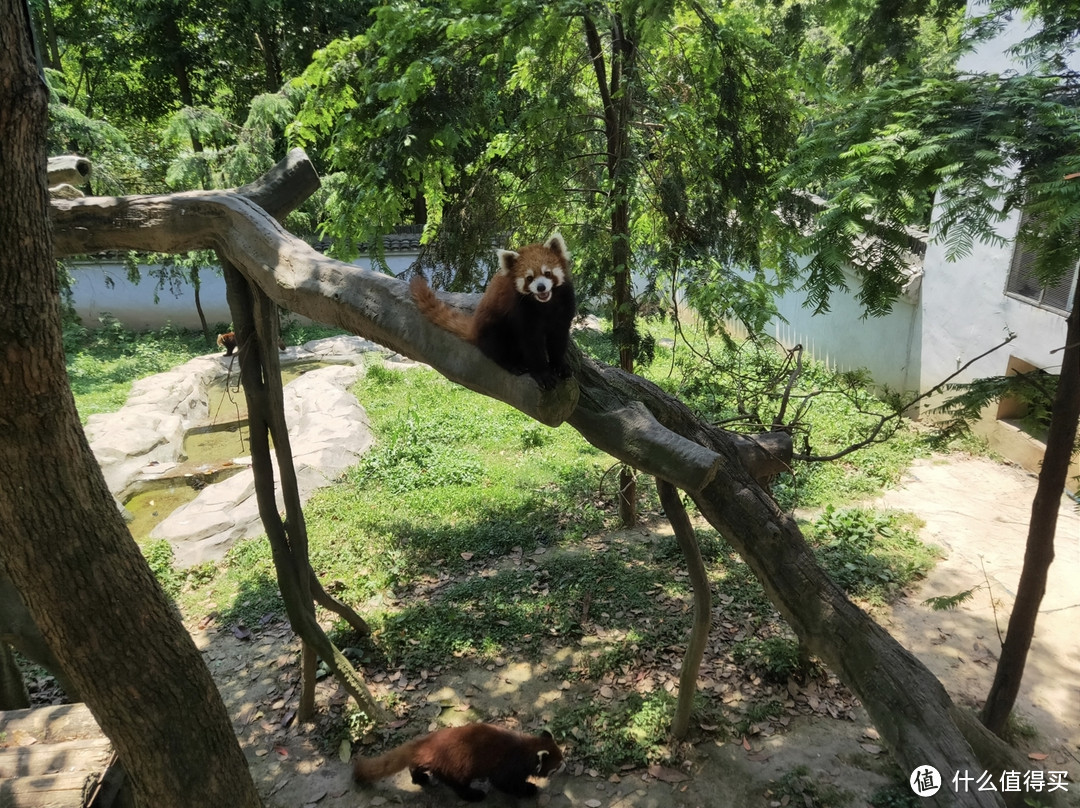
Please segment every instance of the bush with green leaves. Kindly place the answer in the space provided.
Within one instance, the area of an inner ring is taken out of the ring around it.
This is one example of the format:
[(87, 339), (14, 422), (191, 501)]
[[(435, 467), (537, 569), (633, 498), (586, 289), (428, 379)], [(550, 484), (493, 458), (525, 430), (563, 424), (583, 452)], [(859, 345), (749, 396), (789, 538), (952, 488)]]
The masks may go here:
[(937, 552), (935, 548), (923, 544), (917, 534), (917, 522), (909, 515), (858, 508), (838, 509), (829, 505), (811, 526), (809, 539), (819, 560), (833, 579), (850, 594), (873, 603), (886, 602), (924, 575), (933, 565)]

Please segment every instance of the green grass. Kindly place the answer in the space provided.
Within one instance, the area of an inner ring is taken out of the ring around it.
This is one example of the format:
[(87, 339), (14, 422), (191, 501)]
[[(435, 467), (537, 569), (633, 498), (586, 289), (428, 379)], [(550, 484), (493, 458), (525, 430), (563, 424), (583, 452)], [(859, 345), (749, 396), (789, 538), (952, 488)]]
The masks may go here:
[(927, 573), (933, 566), (939, 553), (937, 548), (923, 544), (916, 534), (922, 523), (911, 515), (893, 511), (884, 512), (858, 508), (838, 509), (829, 506), (806, 531), (809, 541), (822, 565), (833, 579), (852, 596), (874, 605), (886, 603)]
[(217, 346), (208, 346), (200, 332), (166, 328), (152, 333), (136, 334), (112, 319), (104, 319), (99, 328), (92, 329), (70, 326), (65, 329), (64, 340), (69, 379), (81, 420), (84, 424), (91, 414), (113, 412), (121, 408), (127, 399), (132, 383), (139, 378), (166, 371), (198, 355), (212, 352)]
[[(551, 673), (588, 692), (600, 682), (631, 678), (642, 670), (671, 672), (681, 660), (690, 626), (692, 598), (681, 553), (674, 538), (611, 531), (615, 524), (613, 462), (568, 427), (549, 430), (507, 406), (470, 392), (427, 370), (394, 371), (375, 364), (354, 390), (370, 417), (377, 442), (367, 456), (335, 485), (316, 494), (305, 507), (313, 568), (329, 590), (364, 614), (373, 636), (362, 641), (338, 623), (332, 636), (368, 672), (399, 667), (409, 673), (456, 664), (489, 664), (493, 659), (538, 660), (558, 645), (575, 652)], [(872, 603), (888, 600), (927, 568), (933, 557), (912, 537), (915, 526), (904, 515), (832, 509), (806, 529), (810, 543), (833, 575), (854, 596)], [(736, 665), (748, 684), (755, 676), (774, 681), (818, 672), (796, 671), (798, 648), (749, 568), (713, 530), (701, 529), (697, 534), (723, 620), (739, 630), (712, 651), (714, 665)], [(605, 772), (670, 758), (666, 735), (675, 701), (669, 692), (622, 690), (611, 700), (567, 698), (553, 705), (552, 729), (571, 734), (574, 757)], [(172, 568), (168, 546), (143, 547), (156, 573), (190, 618), (217, 611), (220, 623), (253, 625), (284, 614), (268, 543), (262, 538), (237, 543), (220, 564), (180, 572)], [(743, 703), (735, 714), (708, 693), (699, 695), (703, 723), (720, 735), (776, 715), (779, 703), (770, 695)], [(842, 491), (877, 490), (914, 452), (908, 446), (879, 459), (845, 461), (837, 484)], [(146, 370), (139, 357), (166, 344), (167, 334), (129, 339), (122, 334), (83, 349), (107, 362), (101, 346), (116, 354), (116, 377)], [(686, 371), (661, 344), (655, 362), (643, 372), (671, 389), (682, 390)], [(643, 478), (643, 516), (658, 518), (655, 493)], [(831, 498), (800, 488), (801, 501), (821, 502)], [(855, 428), (828, 423), (838, 441)], [(87, 388), (108, 388), (113, 382), (104, 374)], [(713, 395), (702, 385), (698, 405)]]
[[(410, 676), (454, 662), (485, 665), (498, 657), (536, 661), (556, 644), (577, 650), (553, 675), (587, 688), (604, 678), (624, 677), (646, 665), (678, 666), (689, 633), (692, 597), (677, 542), (671, 537), (642, 538), (640, 532), (610, 533), (616, 521), (609, 458), (588, 445), (574, 430), (542, 428), (517, 411), (460, 387), (427, 370), (396, 371), (374, 366), (355, 389), (371, 418), (377, 444), (337, 485), (316, 494), (305, 508), (313, 567), (338, 598), (357, 606), (373, 630), (371, 640), (361, 641), (339, 623), (332, 635), (368, 670), (403, 668)], [(808, 532), (818, 555), (853, 596), (876, 601), (890, 598), (928, 564), (905, 516), (828, 510)], [(663, 690), (645, 694), (630, 691), (613, 700), (567, 700), (554, 707), (553, 729), (574, 727), (574, 755), (606, 772), (670, 757), (666, 736), (674, 698)], [(725, 603), (724, 616), (743, 627), (743, 638), (723, 652), (748, 675), (781, 682), (800, 674), (798, 649), (748, 567), (712, 529), (702, 529), (698, 538), (715, 592)], [(268, 547), (263, 539), (236, 544), (213, 578), (203, 575), (173, 585), (190, 612), (214, 603), (225, 621), (253, 625), (282, 609)], [(720, 734), (779, 714), (776, 699), (766, 696), (734, 715), (717, 714), (708, 721)], [(703, 711), (723, 712), (706, 696)]]
[[(105, 316), (97, 328), (90, 329), (71, 323), (65, 325), (64, 342), (68, 375), (81, 421), (84, 425), (91, 414), (116, 412), (124, 405), (130, 392), (132, 383), (138, 379), (169, 370), (198, 356), (221, 351), (212, 341), (209, 345), (201, 332), (167, 327), (151, 332), (137, 333), (127, 328), (113, 318)], [(287, 345), (301, 344), (312, 339), (342, 333), (338, 330), (292, 324), (283, 327), (282, 335)], [(211, 332), (216, 334), (230, 329), (226, 324), (213, 324)]]

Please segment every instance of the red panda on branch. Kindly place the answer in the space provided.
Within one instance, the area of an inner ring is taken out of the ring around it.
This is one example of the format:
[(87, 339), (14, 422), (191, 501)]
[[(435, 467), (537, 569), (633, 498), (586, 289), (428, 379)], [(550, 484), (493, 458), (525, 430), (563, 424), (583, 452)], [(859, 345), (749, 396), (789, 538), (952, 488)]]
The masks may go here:
[(498, 250), (499, 269), (488, 285), (474, 312), (470, 315), (454, 310), (438, 299), (423, 277), (415, 275), (410, 284), (411, 291), (421, 313), (434, 324), (477, 346), (483, 353), (506, 370), (517, 375), (529, 373), (544, 391), (553, 388), (560, 378), (565, 379), (573, 375), (566, 356), (570, 338), (570, 327), (577, 310), (569, 269), (569, 253), (561, 236), (557, 232), (542, 244), (530, 244), (516, 251)]
[(516, 796), (534, 796), (537, 792), (537, 786), (527, 780), (531, 776), (546, 777), (561, 766), (563, 757), (551, 734), (546, 731), (537, 736), (527, 735), (484, 723), (474, 723), (459, 727), (444, 728), (409, 741), (382, 755), (372, 758), (357, 758), (354, 763), (354, 779), (359, 783), (371, 783), (409, 767), (413, 784), (430, 785), (432, 775), (452, 789), (462, 799), (473, 802), (481, 801), (486, 796), (484, 792), (471, 786), (472, 781), (485, 779), (501, 791)]

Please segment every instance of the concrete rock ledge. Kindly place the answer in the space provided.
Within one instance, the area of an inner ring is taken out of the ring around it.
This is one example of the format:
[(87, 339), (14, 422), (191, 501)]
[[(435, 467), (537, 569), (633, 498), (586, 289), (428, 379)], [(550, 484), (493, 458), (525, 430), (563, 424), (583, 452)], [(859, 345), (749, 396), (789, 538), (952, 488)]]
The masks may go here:
[[(177, 468), (184, 461), (183, 442), (187, 432), (210, 422), (209, 393), (211, 386), (227, 376), (231, 359), (220, 355), (198, 357), (173, 370), (137, 381), (126, 404), (119, 412), (91, 416), (85, 430), (112, 493), (121, 500)], [(284, 402), (292, 452), (303, 502), (315, 491), (337, 480), (373, 444), (367, 413), (349, 390), (364, 371), (364, 356), (385, 349), (359, 337), (342, 336), (323, 339), (288, 349), (281, 354), (282, 365), (312, 362), (332, 363), (303, 374), (284, 388)], [(234, 541), (264, 533), (258, 514), (251, 468), (245, 468), (230, 478), (207, 485), (193, 501), (177, 509), (153, 529), (150, 537), (168, 539), (174, 546), (176, 563), (183, 566), (221, 558)]]

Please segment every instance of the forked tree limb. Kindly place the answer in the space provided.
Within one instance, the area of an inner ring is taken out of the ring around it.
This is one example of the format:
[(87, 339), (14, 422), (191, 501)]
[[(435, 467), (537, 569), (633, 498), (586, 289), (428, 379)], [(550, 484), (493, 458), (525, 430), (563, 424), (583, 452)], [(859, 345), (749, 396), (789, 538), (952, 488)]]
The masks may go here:
[[(327, 636), (316, 620), (312, 598), (341, 615), (362, 634), (369, 634), (366, 622), (350, 608), (328, 595), (311, 568), (306, 527), (285, 414), (280, 361), (277, 347), (280, 343), (278, 309), (260, 288), (253, 286), (229, 260), (222, 258), (230, 309), (239, 339), (241, 372), (249, 414), (249, 428), (258, 507), (272, 550), (280, 589), (291, 624), (302, 640), (302, 683), (298, 718), (307, 721), (315, 714), (316, 656), (321, 656), (367, 715), (376, 719), (383, 714), (358, 673)], [(278, 220), (305, 200), (319, 185), (319, 179), (302, 150), (296, 149), (256, 182), (242, 188), (237, 192), (254, 200)], [(286, 515), (284, 522), (276, 508), (274, 469), (270, 456), (270, 440), (276, 456), (281, 495)]]
[[(299, 715), (305, 721), (314, 710), (314, 678), (311, 674), (313, 653), (317, 653), (335, 673), (340, 683), (370, 718), (382, 719), (383, 712), (352, 665), (327, 636), (316, 620), (312, 599), (311, 584), (312, 573), (307, 551), (306, 534), (298, 498), (281, 398), (280, 370), (277, 366), (277, 314), (267, 302), (257, 300), (261, 293), (250, 287), (245, 277), (234, 267), (226, 265), (225, 274), (230, 307), (238, 337), (240, 372), (249, 414), (249, 441), (258, 511), (270, 545), (279, 587), (290, 624), (302, 641), (302, 688)], [(277, 510), (270, 442), (271, 436), (278, 456), (282, 495), (286, 502), (287, 522)]]
[[(415, 308), (404, 282), (327, 258), (287, 234), (259, 208), (236, 194), (194, 192), (169, 196), (53, 201), (53, 226), (58, 256), (122, 249), (173, 252), (212, 248), (231, 261), (276, 304), (325, 324), (338, 326), (430, 365), (453, 381), (509, 404), (547, 424), (570, 423), (590, 442), (642, 471), (658, 476), (689, 493), (704, 516), (753, 568), (771, 598), (803, 641), (857, 693), (905, 773), (928, 764), (944, 772), (989, 770), (1003, 758), (1013, 760), (1017, 769), (1029, 765), (976, 723), (954, 719), (955, 708), (939, 681), (914, 657), (849, 600), (818, 565), (793, 519), (782, 513), (749, 472), (733, 437), (697, 419), (685, 406), (646, 381), (574, 353), (575, 378), (545, 394), (529, 379), (508, 375), (473, 348), (429, 323)], [(1023, 805), (1023, 794), (954, 793), (946, 788), (924, 802), (931, 806)], [(780, 440), (775, 462), (781, 468), (790, 456), (790, 442)]]

